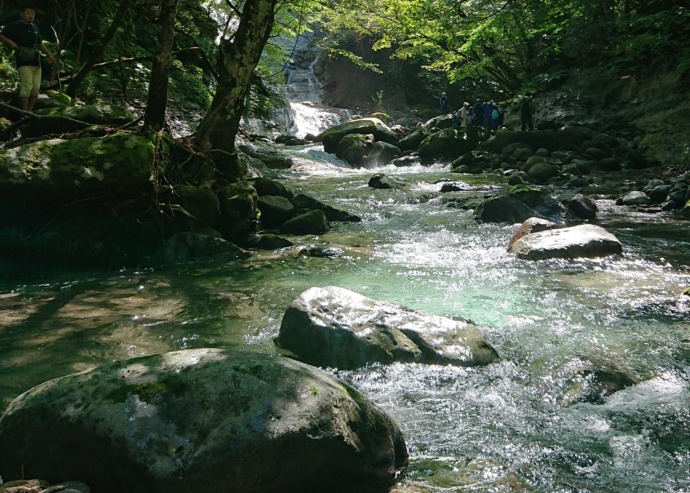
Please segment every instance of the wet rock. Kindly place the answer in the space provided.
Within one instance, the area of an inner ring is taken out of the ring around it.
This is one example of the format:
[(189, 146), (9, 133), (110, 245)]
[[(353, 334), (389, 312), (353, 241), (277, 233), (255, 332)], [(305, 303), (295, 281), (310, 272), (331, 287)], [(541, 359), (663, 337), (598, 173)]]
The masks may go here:
[(373, 135), (376, 141), (382, 141), (394, 144), (397, 144), (398, 140), (397, 134), (380, 120), (375, 118), (363, 118), (334, 126), (326, 130), (320, 135), (319, 140), (323, 142), (325, 151), (331, 153), (335, 153), (337, 149), (337, 145), (345, 135), (356, 134), (369, 134)]
[(399, 178), (383, 174), (384, 173), (377, 173), (371, 177), (368, 183), (369, 187), (377, 189), (401, 189), (406, 187), (407, 183), (403, 180)]
[(598, 211), (597, 203), (589, 197), (582, 194), (575, 194), (565, 202), (567, 210), (574, 216), (581, 219), (594, 220)]
[(293, 246), (292, 242), (280, 236), (272, 234), (258, 234), (256, 235), (251, 235), (245, 243), (245, 247), (250, 248), (264, 250), (273, 250)]
[(480, 221), (484, 222), (507, 223), (521, 223), (534, 215), (534, 212), (529, 207), (519, 200), (509, 195), (494, 197), (484, 200), (475, 210), (475, 218)]
[(408, 150), (412, 151), (417, 150), (419, 146), (422, 142), (428, 135), (421, 129), (415, 129), (414, 131), (400, 140), (398, 146), (403, 152)]
[(557, 400), (560, 406), (567, 407), (577, 403), (584, 402), (594, 404), (603, 404), (610, 395), (640, 382), (638, 378), (634, 376), (630, 370), (615, 362), (603, 361), (577, 360), (563, 368), (568, 372), (575, 372), (572, 376), (566, 378), (567, 384), (562, 396)]
[(649, 198), (651, 199), (652, 203), (656, 204), (660, 204), (664, 202), (667, 198), (671, 190), (671, 185), (662, 184), (664, 185), (659, 185), (655, 187), (650, 191), (648, 193)]
[(631, 206), (638, 205), (648, 205), (652, 203), (651, 199), (643, 192), (639, 191), (633, 191), (624, 196), (621, 202), (625, 205)]
[(312, 367), (284, 357), (223, 349), (193, 349), (117, 362), (89, 371), (52, 380), (32, 389), (13, 401), (0, 421), (0, 471), (5, 479), (19, 478), (23, 467), (39, 477), (79, 477), (100, 493), (178, 493), (196, 491), (208, 493), (239, 491), (246, 493), (277, 493), (307, 491), (332, 491), (336, 479), (339, 491), (387, 490), (407, 460), (406, 445), (398, 427), (383, 412), (353, 388)]
[(464, 133), (454, 128), (449, 128), (436, 132), (427, 137), (419, 146), (418, 151), (420, 158), (423, 163), (432, 163), (438, 160), (453, 160), (464, 154), (472, 151), (477, 148), (477, 143), (470, 139), (466, 139)]
[(242, 244), (247, 237), (248, 234), (254, 230), (258, 212), (258, 195), (252, 185), (247, 182), (238, 182), (226, 186), (220, 189), (217, 193), (219, 201), (221, 214), (218, 223), (218, 229), (222, 234), (224, 238), (235, 243)]
[(325, 248), (321, 247), (311, 247), (300, 250), (300, 254), (311, 257), (320, 258), (333, 258), (342, 256), (344, 254), (344, 250), (342, 248), (334, 247)]
[(326, 234), (330, 229), (330, 225), (324, 212), (320, 209), (316, 209), (297, 216), (285, 222), (280, 228), (280, 233), (283, 234), (303, 235), (310, 234)]
[(510, 247), (509, 251), (524, 260), (540, 260), (554, 258), (564, 258), (568, 259), (600, 257), (618, 254), (622, 254), (622, 245), (614, 235), (599, 226), (587, 224), (571, 227), (545, 231), (534, 233), (524, 236), (518, 240)]
[(293, 352), (302, 360), (318, 366), (328, 366), (343, 369), (355, 369), (371, 363), (418, 362), (466, 366), (485, 365), (497, 359), (497, 353), (486, 341), (475, 326), (463, 321), (432, 315), (426, 315), (403, 306), (371, 299), (345, 289), (331, 286), (322, 288), (311, 288), (303, 293), (293, 302), (284, 315), (279, 335), (275, 342), (279, 347)]
[(397, 146), (384, 142), (376, 142), (373, 146), (369, 154), (366, 159), (367, 166), (382, 166), (388, 164), (394, 159), (402, 156), (401, 150)]
[(305, 139), (290, 135), (283, 134), (276, 137), (275, 141), (277, 144), (281, 144), (289, 146), (295, 146), (304, 145), (308, 142)]
[(239, 145), (239, 148), (242, 152), (251, 157), (259, 160), (265, 164), (269, 169), (289, 169), (292, 165), (293, 161), (291, 156), (278, 150), (274, 147), (267, 145), (255, 143)]
[(261, 214), (260, 218), (262, 227), (269, 228), (278, 228), (285, 222), (296, 215), (295, 207), (287, 198), (279, 196), (267, 195), (259, 196), (258, 203), (258, 208)]
[(218, 255), (223, 255), (230, 259), (248, 258), (251, 254), (233, 243), (218, 237), (190, 232), (182, 232), (174, 235), (165, 242), (162, 253), (164, 260), (168, 263), (174, 263), (188, 260), (196, 258)]
[(295, 195), (281, 183), (270, 178), (264, 177), (258, 177), (250, 181), (250, 183), (254, 188), (259, 196), (268, 195), (284, 197), (290, 199)]
[(535, 183), (540, 184), (544, 184), (552, 178), (559, 176), (561, 170), (556, 166), (554, 166), (545, 162), (540, 162), (529, 167), (527, 171), (528, 177)]
[(297, 194), (290, 200), (297, 210), (313, 210), (318, 209), (323, 211), (329, 221), (357, 222), (361, 222), (361, 218), (346, 211), (332, 207), (318, 200), (304, 194)]
[(370, 134), (363, 134), (356, 133), (343, 136), (336, 146), (335, 155), (354, 166), (361, 166), (367, 156), (373, 147), (374, 143), (374, 136)]
[(419, 155), (406, 155), (401, 157), (394, 159), (388, 163), (398, 167), (408, 167), (413, 166), (419, 164)]
[(510, 240), (507, 248), (509, 250), (516, 241), (529, 234), (552, 229), (555, 229), (559, 227), (557, 224), (542, 218), (532, 217), (523, 222), (523, 223)]

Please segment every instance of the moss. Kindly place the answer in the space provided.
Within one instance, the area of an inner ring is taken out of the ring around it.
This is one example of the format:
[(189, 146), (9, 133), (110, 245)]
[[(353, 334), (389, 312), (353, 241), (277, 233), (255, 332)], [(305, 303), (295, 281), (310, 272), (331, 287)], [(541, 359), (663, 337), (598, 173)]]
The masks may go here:
[(105, 399), (115, 402), (125, 402), (131, 394), (138, 396), (140, 400), (147, 402), (155, 401), (165, 394), (181, 394), (188, 390), (189, 385), (178, 378), (174, 375), (167, 375), (157, 379), (141, 383), (129, 385), (125, 382), (105, 395)]
[(52, 168), (61, 173), (74, 173), (82, 177), (88, 168), (90, 173), (99, 172), (104, 174), (102, 179), (109, 181), (129, 177), (131, 181), (140, 180), (147, 180), (150, 175), (154, 159), (154, 148), (151, 142), (142, 137), (124, 133), (118, 133), (104, 138), (88, 138), (65, 141), (51, 148), (50, 155)]

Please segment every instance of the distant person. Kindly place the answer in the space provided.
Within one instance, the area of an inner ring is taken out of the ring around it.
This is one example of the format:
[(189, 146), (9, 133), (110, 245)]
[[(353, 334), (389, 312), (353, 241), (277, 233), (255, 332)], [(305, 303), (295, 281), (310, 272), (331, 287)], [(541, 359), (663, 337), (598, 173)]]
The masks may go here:
[(492, 104), (494, 102), (485, 102), (483, 105), (484, 120), (487, 131), (492, 129), (492, 109), (493, 111)]
[(494, 102), (492, 106), (492, 112), (491, 116), (492, 120), (492, 129), (493, 131), (497, 131), (499, 126), (501, 114), (499, 109), (496, 103)]
[(459, 125), (458, 114), (455, 110), (452, 114), (451, 123), (452, 127), (458, 127)]
[(471, 121), (470, 110), (471, 108), (468, 102), (464, 102), (462, 107), (459, 113), (460, 115), (459, 120), (460, 118), (460, 124), (462, 127), (466, 127), (470, 125)]
[(36, 14), (34, 6), (26, 6), (20, 12), (20, 19), (9, 24), (0, 31), (0, 41), (10, 47), (15, 53), (15, 60), (19, 76), (20, 87), (19, 93), (20, 109), (31, 112), (39, 94), (41, 76), (41, 67), (40, 52), (44, 53), (53, 65), (55, 60), (43, 43), (37, 27), (33, 22)]
[(473, 107), (474, 115), (474, 124), (478, 127), (483, 125), (484, 116), (484, 112), (482, 104), (481, 99), (477, 99)]
[(444, 115), (448, 113), (447, 108), (448, 110), (448, 100), (447, 96), (445, 92), (443, 92), (439, 100), (440, 104), (441, 114)]
[(534, 126), (533, 122), (534, 104), (532, 100), (532, 94), (528, 92), (522, 99), (519, 104), (520, 115), (521, 125), (521, 130), (524, 131), (528, 130), (532, 131)]

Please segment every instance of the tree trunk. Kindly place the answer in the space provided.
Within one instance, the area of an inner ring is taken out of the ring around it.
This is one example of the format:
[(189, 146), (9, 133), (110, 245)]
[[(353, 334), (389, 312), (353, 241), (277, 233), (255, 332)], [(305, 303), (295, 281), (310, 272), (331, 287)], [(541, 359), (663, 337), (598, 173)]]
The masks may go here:
[(270, 35), (274, 20), (275, 8), (278, 0), (252, 0), (245, 3), (240, 22), (233, 41), (225, 40), (221, 42), (221, 62), (218, 87), (210, 109), (200, 124), (194, 137), (195, 144), (203, 151), (220, 150), (233, 155), (235, 148), (235, 141), (250, 85), (252, 75)]
[(159, 21), (159, 27), (158, 50), (152, 67), (144, 123), (145, 128), (151, 127), (154, 132), (160, 130), (165, 125), (165, 112), (167, 104), (168, 82), (174, 38), (174, 31), (178, 0), (162, 0)]
[(78, 90), (87, 75), (102, 55), (106, 47), (115, 35), (123, 19), (131, 0), (122, 0), (115, 16), (108, 30), (91, 53), (84, 65), (70, 82), (65, 93), (74, 99)]

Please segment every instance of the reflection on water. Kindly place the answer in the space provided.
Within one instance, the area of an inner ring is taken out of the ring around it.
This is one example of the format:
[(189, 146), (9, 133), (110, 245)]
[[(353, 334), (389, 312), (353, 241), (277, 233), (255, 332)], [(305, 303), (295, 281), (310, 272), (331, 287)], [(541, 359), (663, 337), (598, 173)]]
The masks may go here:
[[(191, 347), (232, 346), (271, 353), (285, 308), (299, 293), (312, 286), (337, 285), (377, 299), (404, 304), (428, 313), (464, 317), (477, 323), (503, 360), (484, 369), (398, 364), (334, 373), (362, 389), (401, 425), (411, 451), (411, 464), (400, 481), (411, 492), (416, 486), (431, 491), (678, 491), (690, 489), (690, 336), (688, 332), (689, 304), (678, 296), (690, 283), (690, 246), (685, 223), (675, 222), (670, 216), (637, 214), (603, 201), (600, 223), (615, 233), (624, 244), (623, 257), (591, 260), (526, 262), (509, 256), (505, 247), (516, 225), (476, 224), (470, 212), (445, 207), (440, 199), (441, 178), (464, 183), (466, 189), (484, 190), (499, 186), (502, 180), (453, 175), (441, 166), (384, 169), (409, 183), (404, 190), (373, 190), (366, 185), (372, 170), (350, 170), (334, 158), (323, 159), (317, 147), (294, 148), (299, 158), (296, 168), (284, 177), (289, 187), (361, 216), (364, 222), (336, 224), (326, 236), (298, 238), (300, 244), (342, 248), (340, 256), (323, 258), (301, 255), (298, 248), (256, 254), (252, 259), (232, 263), (198, 262), (169, 269), (55, 276), (41, 284), (3, 285), (0, 294), (0, 403), (4, 408), (15, 395), (44, 380), (118, 359)], [(601, 404), (581, 402), (565, 407), (564, 394), (576, 391), (592, 362), (625, 369), (642, 382), (611, 395)]]

